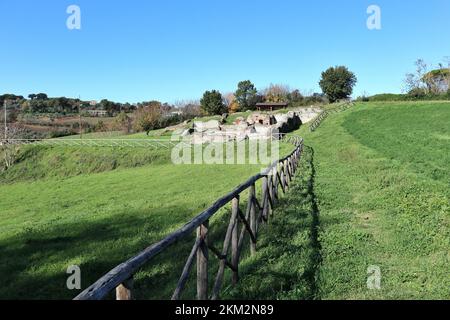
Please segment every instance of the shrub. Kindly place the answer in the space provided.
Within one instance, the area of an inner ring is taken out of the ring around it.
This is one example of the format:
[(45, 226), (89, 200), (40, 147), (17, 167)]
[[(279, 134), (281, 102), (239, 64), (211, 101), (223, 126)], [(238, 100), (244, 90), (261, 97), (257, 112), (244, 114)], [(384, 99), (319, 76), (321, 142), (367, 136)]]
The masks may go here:
[(148, 135), (151, 130), (157, 129), (161, 118), (161, 109), (159, 105), (152, 105), (154, 104), (144, 107), (140, 107), (135, 113), (135, 118), (134, 127), (136, 131), (145, 131)]
[(408, 97), (412, 98), (413, 99), (417, 99), (417, 100), (425, 98), (427, 95), (424, 89), (420, 88), (415, 88), (408, 92)]

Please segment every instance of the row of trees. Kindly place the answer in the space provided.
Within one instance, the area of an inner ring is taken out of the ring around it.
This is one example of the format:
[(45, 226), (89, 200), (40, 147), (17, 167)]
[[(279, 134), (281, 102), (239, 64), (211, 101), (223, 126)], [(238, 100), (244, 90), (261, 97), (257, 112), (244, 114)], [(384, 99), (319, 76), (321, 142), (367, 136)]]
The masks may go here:
[[(80, 130), (80, 123), (76, 122), (64, 124), (50, 123), (46, 120), (40, 120), (38, 114), (44, 114), (54, 120), (54, 117), (78, 114), (85, 116), (89, 116), (88, 109), (105, 110), (109, 116), (115, 116), (114, 121), (103, 121), (100, 119), (95, 125), (81, 120), (82, 128), (85, 132), (112, 131), (120, 130), (128, 133), (132, 131), (149, 131), (181, 123), (182, 122), (203, 115), (201, 111), (199, 102), (193, 101), (181, 101), (174, 105), (157, 101), (140, 102), (135, 105), (118, 103), (104, 99), (94, 106), (89, 102), (64, 97), (58, 98), (50, 98), (44, 93), (30, 94), (27, 99), (22, 96), (10, 94), (0, 95), (0, 102), (2, 106), (6, 102), (7, 110), (6, 117), (7, 123), (15, 123), (30, 124), (55, 127), (57, 132), (63, 132), (62, 129), (66, 129), (67, 134), (74, 133)], [(2, 111), (2, 123), (4, 114)]]
[(258, 91), (253, 83), (248, 80), (238, 82), (237, 90), (233, 93), (228, 93), (223, 95), (217, 90), (206, 91), (200, 101), (201, 108), (204, 113), (210, 115), (216, 115), (226, 113), (232, 113), (242, 111), (255, 110), (258, 102), (272, 102), (274, 103), (285, 102), (292, 106), (297, 106), (320, 102), (324, 102), (323, 95), (317, 94), (305, 97), (301, 94), (299, 90), (291, 90), (287, 85), (277, 84), (272, 84), (264, 90)]
[(6, 100), (8, 109), (15, 110), (24, 113), (41, 113), (66, 115), (71, 114), (76, 114), (91, 109), (106, 110), (109, 116), (113, 116), (121, 112), (131, 112), (136, 110), (136, 106), (128, 103), (118, 103), (105, 99), (94, 105), (87, 101), (83, 101), (79, 99), (68, 98), (64, 97), (50, 98), (44, 93), (39, 93), (37, 94), (30, 94), (27, 99), (22, 96), (12, 95), (14, 94), (5, 94), (0, 96), (0, 104), (2, 107)]
[(230, 93), (223, 95), (217, 90), (206, 91), (200, 101), (200, 106), (204, 113), (211, 115), (216, 115), (228, 112), (234, 112), (251, 110), (255, 110), (258, 102), (263, 102), (278, 103), (282, 102), (287, 103), (291, 106), (298, 106), (307, 105), (319, 102), (334, 102), (338, 100), (348, 98), (352, 93), (357, 80), (356, 75), (343, 66), (332, 67), (322, 73), (322, 77), (319, 84), (323, 92), (322, 94), (315, 93), (315, 94), (304, 96), (298, 89), (292, 90), (287, 85), (277, 84), (272, 84), (268, 87), (260, 91), (258, 91), (254, 84), (249, 80), (242, 81), (238, 83), (237, 89), (234, 93)]
[[(172, 105), (155, 101), (142, 102), (135, 105), (118, 103), (104, 99), (94, 106), (85, 101), (63, 97), (57, 98), (50, 98), (44, 93), (30, 94), (26, 100), (23, 96), (7, 95), (0, 96), (0, 103), (8, 101), (10, 112), (7, 114), (15, 117), (17, 112), (29, 113), (34, 114), (38, 113), (67, 115), (82, 113), (89, 109), (105, 110), (109, 116), (116, 116), (115, 120), (107, 124), (102, 121), (83, 129), (99, 131), (121, 130), (125, 132), (138, 131), (143, 131), (148, 133), (153, 130), (170, 126), (204, 115), (218, 115), (240, 111), (255, 110), (258, 102), (287, 103), (293, 107), (318, 103), (332, 102), (349, 97), (356, 82), (356, 76), (345, 67), (340, 66), (329, 69), (322, 73), (322, 78), (319, 84), (322, 89), (323, 93), (303, 94), (297, 89), (291, 90), (288, 85), (273, 84), (262, 90), (258, 90), (249, 79), (238, 83), (236, 91), (223, 95), (217, 90), (206, 91), (200, 101), (181, 101)], [(78, 123), (74, 123), (69, 130), (77, 130)]]

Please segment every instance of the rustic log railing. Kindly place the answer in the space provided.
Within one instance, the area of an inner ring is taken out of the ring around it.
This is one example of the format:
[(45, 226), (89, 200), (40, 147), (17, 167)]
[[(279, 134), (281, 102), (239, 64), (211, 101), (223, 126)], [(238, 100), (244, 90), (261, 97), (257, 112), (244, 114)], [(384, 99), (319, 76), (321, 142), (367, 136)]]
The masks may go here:
[[(172, 296), (172, 300), (180, 299), (195, 262), (197, 270), (197, 299), (201, 300), (214, 299), (219, 299), (224, 277), (225, 268), (229, 268), (232, 272), (232, 284), (235, 285), (239, 280), (239, 263), (247, 233), (249, 237), (250, 255), (256, 254), (258, 235), (262, 224), (267, 223), (280, 196), (279, 189), (286, 193), (297, 169), (303, 150), (303, 140), (295, 136), (285, 136), (283, 139), (295, 145), (295, 149), (290, 155), (273, 163), (263, 172), (254, 176), (217, 201), (210, 207), (182, 227), (159, 242), (152, 245), (137, 255), (113, 269), (77, 296), (74, 300), (99, 300), (105, 298), (115, 289), (117, 300), (133, 300), (133, 277), (135, 273), (157, 255), (176, 242), (189, 236), (196, 230), (196, 239), (182, 272)], [(231, 202), (231, 214), (221, 250), (214, 247), (208, 239), (210, 218), (222, 208)], [(219, 267), (210, 293), (208, 273), (210, 253), (219, 259)], [(240, 195), (248, 189), (248, 200), (245, 212), (240, 209)], [(256, 183), (262, 179), (262, 201), (257, 200)]]
[(332, 113), (336, 113), (344, 111), (348, 109), (353, 106), (354, 106), (354, 102), (347, 102), (342, 104), (341, 104), (332, 109), (328, 110), (325, 110), (319, 114), (311, 124), (310, 127), (310, 131), (313, 132), (317, 129), (326, 118)]
[(51, 146), (87, 147), (127, 147), (136, 148), (149, 147), (154, 149), (163, 148), (168, 149), (180, 143), (185, 143), (182, 141), (172, 141), (169, 139), (0, 139), (0, 145), (28, 145)]

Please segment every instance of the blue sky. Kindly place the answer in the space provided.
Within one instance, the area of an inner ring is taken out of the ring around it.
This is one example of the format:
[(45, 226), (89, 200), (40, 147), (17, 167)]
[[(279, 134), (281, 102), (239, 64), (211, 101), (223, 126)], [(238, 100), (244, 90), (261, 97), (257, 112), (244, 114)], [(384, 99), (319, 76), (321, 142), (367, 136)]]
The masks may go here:
[[(318, 84), (322, 70), (334, 65), (345, 65), (355, 72), (359, 80), (354, 94), (390, 92), (400, 92), (404, 74), (414, 69), (413, 62), (420, 57), (435, 65), (450, 54), (450, 0), (317, 0), (311, 1), (289, 0), (112, 0), (1, 0), (0, 5), (0, 93), (14, 93), (24, 95), (35, 92), (44, 92), (52, 96), (80, 97), (86, 100), (107, 98), (114, 101), (131, 102), (155, 99), (171, 102), (181, 99), (196, 99), (207, 89), (217, 89), (223, 92), (234, 91), (238, 81), (249, 79), (260, 89), (272, 83), (281, 83), (306, 91), (320, 91)], [(371, 31), (366, 28), (367, 7), (372, 4), (380, 5), (382, 12), (382, 30)], [(81, 8), (81, 30), (70, 30), (66, 27), (67, 7), (74, 4)]]

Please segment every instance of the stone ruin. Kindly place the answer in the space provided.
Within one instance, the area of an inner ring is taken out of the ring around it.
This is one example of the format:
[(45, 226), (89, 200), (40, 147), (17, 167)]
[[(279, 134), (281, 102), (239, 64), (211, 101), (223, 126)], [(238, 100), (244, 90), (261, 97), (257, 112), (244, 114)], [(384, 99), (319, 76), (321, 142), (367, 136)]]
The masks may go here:
[(303, 124), (310, 122), (316, 118), (322, 111), (322, 109), (318, 107), (316, 107), (310, 106), (312, 107), (304, 108), (299, 108), (295, 110), (299, 115)]
[(279, 134), (284, 134), (299, 129), (302, 124), (301, 116), (298, 112), (291, 111), (285, 114), (272, 114), (252, 113), (246, 120), (242, 117), (237, 118), (232, 125), (221, 124), (221, 121), (215, 120), (211, 120), (207, 122), (193, 122), (192, 128), (188, 129), (183, 132), (182, 137), (190, 138), (192, 143), (197, 144), (236, 141), (240, 142), (249, 139), (279, 139)]

